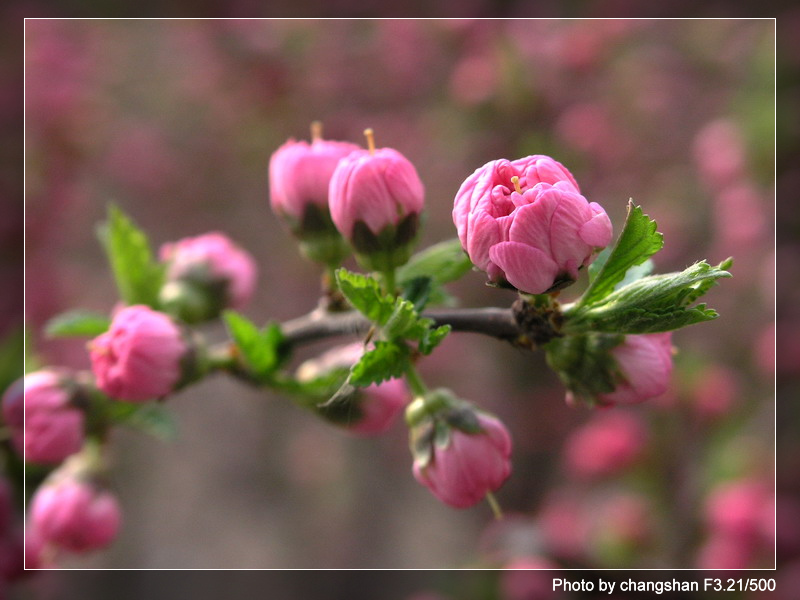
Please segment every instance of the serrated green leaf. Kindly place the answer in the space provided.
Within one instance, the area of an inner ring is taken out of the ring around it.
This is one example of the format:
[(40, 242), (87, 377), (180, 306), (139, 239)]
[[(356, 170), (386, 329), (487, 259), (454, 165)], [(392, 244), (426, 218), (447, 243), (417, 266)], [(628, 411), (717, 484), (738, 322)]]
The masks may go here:
[(562, 332), (568, 334), (590, 331), (630, 334), (664, 332), (716, 318), (718, 314), (703, 304), (692, 307), (688, 306), (711, 288), (718, 279), (732, 276), (721, 267), (730, 266), (731, 262), (726, 261), (715, 267), (702, 260), (681, 272), (643, 277), (615, 291), (589, 306), (575, 304), (565, 310)]
[(104, 404), (106, 416), (113, 422), (139, 430), (164, 440), (173, 440), (177, 434), (177, 424), (173, 415), (165, 406), (158, 404), (136, 404), (114, 400), (110, 400)]
[(410, 350), (405, 344), (390, 342), (379, 341), (375, 343), (375, 348), (363, 354), (360, 360), (352, 368), (347, 382), (354, 386), (363, 387), (385, 381), (402, 376), (408, 370)]
[(601, 255), (594, 262), (600, 262), (599, 268), (594, 269), (595, 274), (589, 286), (577, 303), (579, 305), (590, 305), (601, 300), (613, 292), (615, 288), (625, 277), (628, 270), (636, 265), (642, 264), (645, 260), (660, 250), (663, 245), (663, 236), (656, 231), (657, 224), (642, 212), (641, 207), (628, 203), (628, 212), (623, 229), (613, 249), (608, 253), (606, 258)]
[(436, 328), (428, 328), (419, 342), (418, 349), (422, 355), (429, 355), (444, 339), (448, 335), (453, 328), (449, 325), (443, 325)]
[(83, 310), (72, 310), (60, 314), (50, 319), (45, 326), (45, 334), (49, 337), (93, 337), (101, 334), (108, 330), (110, 324), (110, 320), (107, 316)]
[(365, 275), (351, 272), (343, 268), (336, 270), (336, 277), (339, 288), (354, 308), (379, 325), (384, 325), (393, 312), (395, 302), (394, 297), (383, 295), (379, 282), (373, 278)]
[(159, 291), (163, 282), (164, 274), (164, 266), (155, 260), (146, 234), (136, 226), (134, 222), (117, 207), (112, 204), (108, 209), (108, 220), (98, 228), (98, 235), (105, 249), (121, 299), (128, 304), (143, 304), (153, 307), (157, 307)]
[(583, 335), (571, 335), (555, 338), (545, 345), (546, 359), (548, 364), (559, 376), (567, 389), (577, 396), (582, 398), (591, 404), (596, 395), (613, 391), (616, 386), (617, 363), (609, 351), (624, 341), (623, 335), (614, 335), (591, 333)]
[(458, 279), (471, 269), (472, 264), (462, 247), (458, 238), (438, 243), (412, 256), (408, 262), (397, 269), (397, 279), (402, 288), (408, 282), (418, 277), (430, 277), (433, 283), (440, 285)]
[(223, 317), (230, 335), (246, 365), (260, 378), (267, 378), (276, 370), (280, 363), (281, 357), (280, 348), (283, 343), (284, 338), (279, 326), (274, 323), (270, 323), (262, 330), (244, 316), (234, 311), (223, 311)]

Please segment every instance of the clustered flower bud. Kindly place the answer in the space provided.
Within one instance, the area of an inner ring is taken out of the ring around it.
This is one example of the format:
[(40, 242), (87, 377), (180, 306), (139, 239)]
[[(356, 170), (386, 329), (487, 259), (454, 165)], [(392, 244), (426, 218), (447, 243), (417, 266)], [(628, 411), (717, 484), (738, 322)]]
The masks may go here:
[(29, 374), (9, 388), (3, 396), (3, 414), (5, 422), (12, 429), (12, 442), (17, 450), (29, 461), (37, 463), (56, 464), (80, 450), (83, 444), (85, 419), (83, 411), (73, 404), (76, 389), (69, 373), (64, 370), (46, 369)]
[(249, 302), (254, 292), (257, 278), (257, 266), (252, 256), (220, 232), (211, 232), (195, 237), (185, 238), (175, 242), (162, 245), (160, 252), (161, 260), (167, 262), (167, 281), (160, 292), (160, 305), (164, 310), (189, 323), (195, 323), (215, 318), (226, 308), (240, 309)]
[(571, 405), (579, 399), (593, 405), (634, 404), (661, 395), (668, 389), (672, 368), (672, 357), (671, 332), (664, 333), (628, 335), (590, 334), (567, 336), (554, 339), (546, 347), (548, 363), (558, 374), (567, 388), (566, 402)]
[(558, 289), (575, 281), (581, 268), (591, 263), (597, 251), (611, 242), (612, 227), (608, 216), (599, 204), (587, 201), (580, 193), (577, 182), (564, 166), (547, 156), (534, 155), (513, 161), (502, 159), (493, 161), (476, 170), (462, 185), (455, 198), (453, 217), (462, 246), (476, 266), (487, 273), (490, 281), (499, 285), (509, 284), (522, 292), (539, 294)]
[(511, 438), (505, 426), (496, 418), (454, 398), (448, 391), (436, 390), (424, 398), (418, 398), (407, 408), (406, 417), (411, 427), (411, 446), (414, 457), (413, 474), (419, 482), (429, 488), (434, 495), (444, 503), (457, 508), (466, 508), (479, 502), (488, 494), (500, 488), (511, 473), (510, 455), (511, 451)]
[[(354, 389), (353, 393), (336, 406), (317, 409), (322, 415), (337, 424), (346, 427), (348, 431), (361, 435), (378, 435), (389, 430), (410, 400), (410, 393), (403, 379), (391, 379), (381, 383)], [(297, 372), (298, 380), (309, 381), (328, 374), (337, 369), (342, 371), (342, 377), (359, 360), (365, 349), (362, 343), (358, 342), (353, 344), (333, 348), (314, 359), (308, 360), (299, 367)]]
[(294, 235), (300, 240), (301, 250), (312, 260), (335, 266), (349, 254), (349, 249), (334, 226), (329, 209), (329, 185), (333, 174), (340, 160), (360, 147), (352, 143), (314, 139), (311, 144), (291, 139), (274, 152), (270, 160), (269, 171), (270, 201), (273, 211), (285, 221)]
[(340, 161), (331, 179), (329, 189), (331, 217), (338, 230), (352, 245), (361, 264), (366, 268), (379, 271), (387, 271), (406, 262), (417, 234), (420, 216), (424, 203), (424, 187), (414, 167), (405, 156), (391, 148), (370, 149), (354, 151)]
[(113, 398), (131, 401), (143, 401), (164, 396), (174, 390), (183, 376), (183, 363), (189, 348), (179, 327), (165, 314), (140, 304), (120, 309), (114, 316), (109, 330), (96, 338), (89, 344), (92, 366), (98, 388)]
[(82, 553), (108, 546), (116, 536), (121, 522), (120, 510), (116, 498), (108, 491), (80, 478), (68, 476), (43, 483), (37, 490), (31, 502), (30, 515), (32, 526), (44, 544), (51, 545), (59, 549), (77, 553)]
[(599, 394), (598, 399), (603, 404), (633, 404), (661, 395), (667, 390), (673, 366), (673, 348), (671, 342), (671, 332), (653, 334), (627, 335), (623, 343), (610, 350), (619, 371), (616, 386), (613, 392)]

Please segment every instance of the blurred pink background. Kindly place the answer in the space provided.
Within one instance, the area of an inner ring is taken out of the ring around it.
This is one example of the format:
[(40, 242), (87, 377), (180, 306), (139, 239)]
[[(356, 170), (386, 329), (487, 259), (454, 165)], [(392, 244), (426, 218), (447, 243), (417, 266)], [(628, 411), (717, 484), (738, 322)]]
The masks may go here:
[[(665, 249), (655, 257), (657, 271), (678, 270), (703, 257), (714, 263), (734, 255), (733, 275), (707, 296), (721, 318), (674, 334), (676, 368), (671, 389), (663, 398), (620, 411), (636, 431), (621, 461), (614, 457), (590, 476), (570, 449), (582, 426), (607, 414), (566, 407), (560, 383), (539, 354), (521, 352), (489, 338), (454, 334), (420, 368), (431, 386), (444, 386), (496, 413), (512, 429), (514, 474), (497, 496), (509, 518), (493, 523), (488, 505), (459, 512), (440, 504), (413, 477), (403, 424), (379, 439), (357, 439), (296, 409), (285, 399), (216, 377), (169, 399), (180, 426), (178, 440), (164, 443), (127, 430), (114, 434), (114, 484), (124, 510), (124, 530), (110, 551), (64, 564), (68, 567), (191, 568), (426, 568), (502, 565), (535, 556), (565, 567), (772, 567), (772, 507), (774, 426), (774, 24), (767, 20), (636, 21), (518, 20), (269, 21), (26, 21), (26, 310), (43, 362), (86, 369), (84, 342), (42, 340), (41, 325), (50, 317), (73, 306), (107, 312), (117, 299), (94, 229), (112, 199), (149, 232), (154, 245), (215, 229), (228, 233), (255, 256), (260, 266), (260, 288), (246, 314), (258, 322), (289, 319), (314, 307), (319, 287), (317, 270), (298, 256), (294, 242), (269, 210), (266, 173), (270, 154), (289, 137), (307, 138), (310, 121), (323, 120), (326, 137), (363, 143), (362, 129), (373, 127), (378, 145), (394, 147), (414, 162), (427, 189), (427, 218), (419, 248), (456, 236), (450, 215), (454, 194), (467, 175), (489, 160), (548, 153), (571, 169), (588, 200), (602, 203), (619, 232), (629, 197), (643, 206), (665, 235)], [(515, 295), (485, 287), (482, 273), (470, 273), (451, 287), (465, 306), (508, 306)], [(768, 490), (765, 502), (731, 500), (742, 521), (731, 527), (714, 516), (721, 494), (733, 485)], [(800, 346), (778, 352), (778, 370), (797, 373)], [(797, 553), (797, 538), (778, 538), (784, 556)], [(781, 496), (778, 503), (800, 519), (795, 499)], [(207, 335), (222, 340), (222, 327), (210, 326)], [(298, 360), (326, 347), (320, 344), (299, 353)]]

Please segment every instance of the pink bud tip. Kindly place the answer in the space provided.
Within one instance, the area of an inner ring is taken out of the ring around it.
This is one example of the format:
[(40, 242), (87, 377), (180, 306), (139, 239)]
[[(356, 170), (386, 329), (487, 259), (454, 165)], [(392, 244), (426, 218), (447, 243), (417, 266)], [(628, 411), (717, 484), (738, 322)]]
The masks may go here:
[(180, 330), (168, 316), (141, 304), (121, 309), (115, 314), (109, 330), (93, 340), (90, 345), (92, 368), (99, 388), (113, 398), (132, 401), (142, 401), (163, 396), (171, 392), (182, 377), (181, 362), (188, 349)]

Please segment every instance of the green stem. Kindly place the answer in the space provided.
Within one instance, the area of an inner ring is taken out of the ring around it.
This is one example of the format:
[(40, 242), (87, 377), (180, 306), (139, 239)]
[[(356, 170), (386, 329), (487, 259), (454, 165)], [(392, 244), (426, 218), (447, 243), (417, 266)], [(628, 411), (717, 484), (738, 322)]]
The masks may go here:
[(496, 520), (503, 520), (503, 513), (501, 508), (496, 498), (491, 491), (486, 494), (486, 499), (489, 504), (492, 511)]
[(396, 292), (396, 287), (395, 268), (390, 268), (382, 273), (385, 290), (384, 291), (388, 294), (393, 296)]
[(428, 390), (416, 369), (413, 365), (409, 365), (406, 371), (406, 378), (410, 388), (415, 397), (426, 397)]

